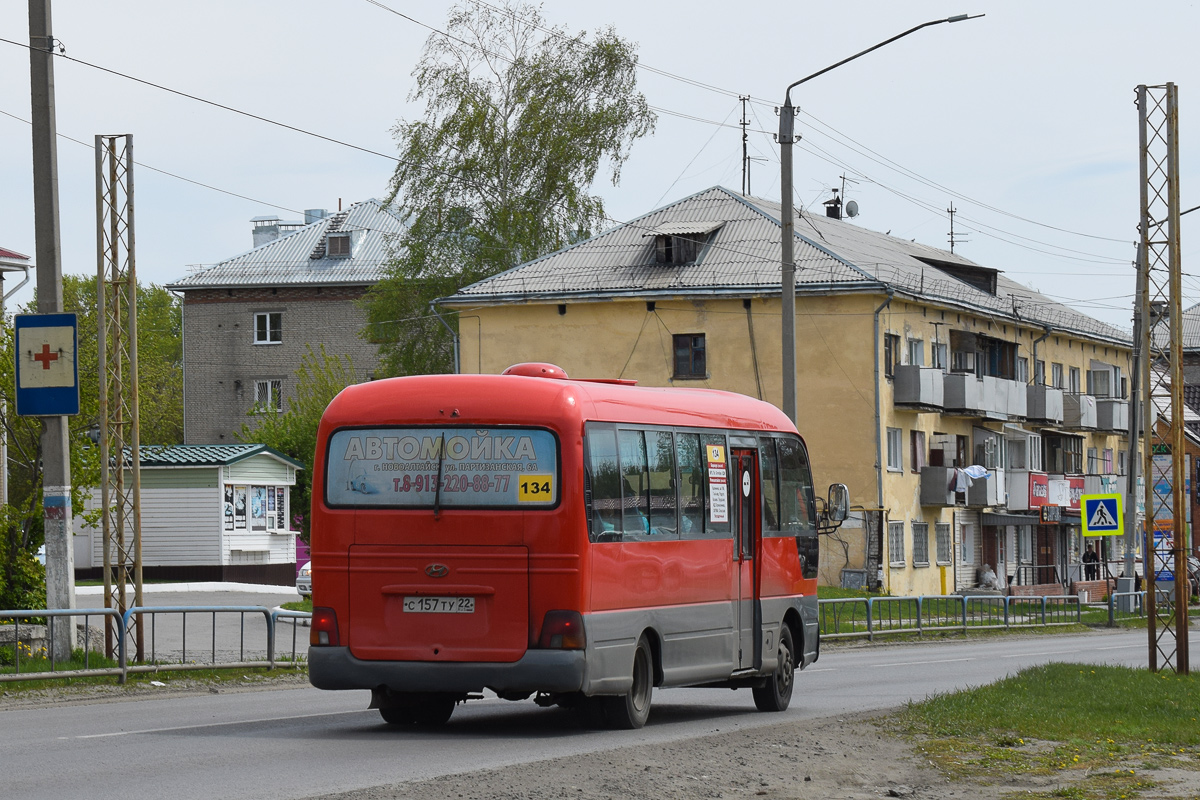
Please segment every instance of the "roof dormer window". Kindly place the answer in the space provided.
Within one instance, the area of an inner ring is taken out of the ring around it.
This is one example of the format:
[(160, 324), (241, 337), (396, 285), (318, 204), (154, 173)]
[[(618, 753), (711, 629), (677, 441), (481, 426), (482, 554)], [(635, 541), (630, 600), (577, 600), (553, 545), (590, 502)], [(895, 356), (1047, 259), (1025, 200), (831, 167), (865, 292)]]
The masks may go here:
[(336, 234), (329, 234), (327, 238), (327, 256), (330, 258), (349, 258), (351, 255), (351, 237), (349, 233), (338, 233)]
[(695, 263), (699, 257), (711, 234), (722, 226), (723, 222), (704, 221), (700, 222), (672, 222), (660, 224), (643, 236), (653, 236), (655, 240), (654, 247), (655, 263), (666, 265), (683, 265)]

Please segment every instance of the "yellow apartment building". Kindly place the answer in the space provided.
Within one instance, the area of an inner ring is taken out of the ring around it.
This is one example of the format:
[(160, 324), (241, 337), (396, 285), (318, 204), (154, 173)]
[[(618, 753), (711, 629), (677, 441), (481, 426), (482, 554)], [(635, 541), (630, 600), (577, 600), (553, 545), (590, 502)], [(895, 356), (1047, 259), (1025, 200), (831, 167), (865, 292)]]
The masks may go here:
[[(1037, 594), (1069, 590), (1082, 579), (1079, 495), (1094, 491), (1125, 491), (1130, 336), (956, 254), (868, 230), (843, 219), (802, 215), (795, 220), (798, 429), (808, 445), (817, 487), (840, 481), (850, 487), (853, 518), (821, 544), (821, 580), (834, 585), (880, 585), (894, 594), (943, 594), (972, 589), (993, 572), (995, 590)], [(497, 373), (516, 362), (539, 361), (559, 364), (571, 377), (636, 379), (640, 385), (709, 387), (781, 403), (780, 205), (713, 187), (586, 240), (463, 289), (439, 304), (458, 314), (460, 372)]]

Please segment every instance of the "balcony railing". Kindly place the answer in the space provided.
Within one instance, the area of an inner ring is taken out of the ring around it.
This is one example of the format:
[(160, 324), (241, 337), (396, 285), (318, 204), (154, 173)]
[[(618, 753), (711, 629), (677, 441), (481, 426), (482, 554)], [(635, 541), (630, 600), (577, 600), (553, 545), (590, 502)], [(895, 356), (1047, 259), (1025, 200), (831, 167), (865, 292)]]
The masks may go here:
[(1043, 385), (1026, 385), (1027, 407), (1026, 418), (1029, 422), (1048, 425), (1058, 425), (1062, 423), (1064, 414), (1062, 390)]
[(970, 480), (970, 485), (965, 492), (956, 493), (956, 469), (951, 467), (925, 466), (921, 469), (920, 502), (921, 506), (932, 506), (947, 507), (956, 505), (970, 507), (989, 507), (1004, 504), (1004, 470), (989, 469), (987, 477)]
[(940, 411), (943, 407), (943, 373), (940, 368), (911, 365), (900, 365), (895, 368), (893, 383), (894, 404), (898, 408), (921, 411)]
[(1025, 418), (1027, 411), (1026, 385), (1020, 382), (991, 376), (977, 376), (971, 373), (949, 373), (944, 376), (944, 407), (946, 413), (988, 419), (1005, 421)]
[(1062, 427), (1067, 430), (1082, 431), (1093, 430), (1097, 429), (1097, 402), (1094, 396), (1086, 394), (1080, 394), (1064, 393), (1063, 398), (1064, 414)]

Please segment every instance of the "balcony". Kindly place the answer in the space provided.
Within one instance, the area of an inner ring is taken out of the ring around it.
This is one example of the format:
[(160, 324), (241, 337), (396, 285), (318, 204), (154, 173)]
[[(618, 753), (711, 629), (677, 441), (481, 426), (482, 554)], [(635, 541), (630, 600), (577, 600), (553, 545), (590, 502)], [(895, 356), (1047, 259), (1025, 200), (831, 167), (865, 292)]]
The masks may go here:
[(893, 380), (894, 406), (899, 409), (919, 411), (941, 411), (943, 407), (943, 373), (940, 368), (909, 365), (900, 365), (895, 368)]
[(1129, 423), (1129, 402), (1113, 398), (1102, 397), (1096, 399), (1096, 429), (1103, 431), (1111, 431), (1124, 433), (1128, 431)]
[(989, 376), (978, 377), (971, 373), (949, 373), (944, 376), (944, 389), (943, 393), (945, 413), (964, 416), (1004, 421), (1025, 418), (1027, 410), (1026, 385), (1020, 382)]
[(1001, 469), (989, 469), (988, 474), (985, 478), (974, 479), (967, 492), (966, 499), (967, 507), (983, 508), (1003, 505), (1006, 499), (1005, 492), (1005, 472)]
[(1126, 475), (1110, 474), (1085, 474), (1084, 479), (1084, 494), (1125, 494), (1125, 488), (1127, 484), (1127, 479)]
[(1079, 431), (1088, 431), (1097, 429), (1097, 404), (1096, 399), (1093, 395), (1063, 393), (1063, 421), (1061, 427), (1066, 430)]
[(1056, 426), (1062, 423), (1064, 414), (1062, 390), (1042, 385), (1026, 385), (1027, 407), (1026, 420), (1032, 423)]
[(1028, 470), (1009, 470), (1007, 474), (1007, 501), (1006, 506), (1009, 511), (1036, 511), (1048, 501), (1048, 475), (1043, 472)]
[(921, 469), (920, 498), (920, 505), (946, 507), (964, 504), (968, 507), (987, 507), (1001, 505), (1004, 499), (1004, 470), (990, 469), (986, 477), (972, 480), (967, 492), (957, 494), (953, 491), (956, 471), (954, 467), (932, 467), (928, 466)]

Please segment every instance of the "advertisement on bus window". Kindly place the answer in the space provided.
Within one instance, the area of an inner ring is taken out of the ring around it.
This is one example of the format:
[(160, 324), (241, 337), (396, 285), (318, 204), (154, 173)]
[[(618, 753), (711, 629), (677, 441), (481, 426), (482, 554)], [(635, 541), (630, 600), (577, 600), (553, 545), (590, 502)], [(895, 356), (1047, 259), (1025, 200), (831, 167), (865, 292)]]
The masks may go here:
[(555, 506), (559, 492), (556, 440), (549, 431), (526, 429), (426, 428), (337, 430), (330, 439), (326, 466), (326, 500), (329, 506), (428, 507), (495, 507), (531, 508)]

